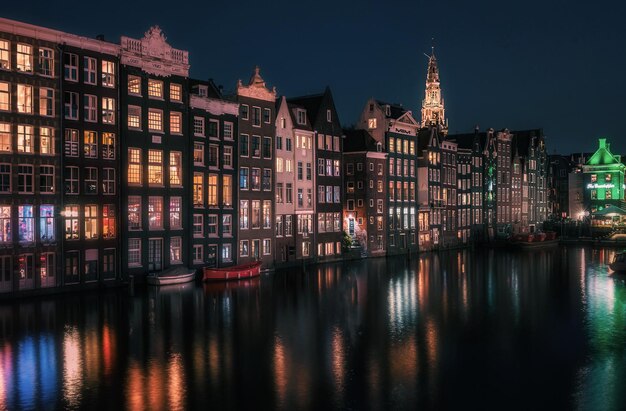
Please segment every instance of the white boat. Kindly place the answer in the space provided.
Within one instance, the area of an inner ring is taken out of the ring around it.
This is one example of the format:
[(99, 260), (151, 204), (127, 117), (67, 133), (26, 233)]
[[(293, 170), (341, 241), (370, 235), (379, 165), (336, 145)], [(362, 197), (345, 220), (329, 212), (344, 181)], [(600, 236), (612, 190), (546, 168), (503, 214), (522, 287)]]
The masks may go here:
[(613, 271), (618, 272), (626, 272), (626, 251), (623, 252), (619, 253), (618, 252), (615, 256), (612, 263), (608, 265)]
[(147, 276), (146, 280), (149, 285), (154, 285), (158, 286), (180, 284), (187, 283), (195, 280), (196, 271), (192, 269), (191, 270), (185, 267), (176, 267), (163, 271), (159, 273), (155, 273)]

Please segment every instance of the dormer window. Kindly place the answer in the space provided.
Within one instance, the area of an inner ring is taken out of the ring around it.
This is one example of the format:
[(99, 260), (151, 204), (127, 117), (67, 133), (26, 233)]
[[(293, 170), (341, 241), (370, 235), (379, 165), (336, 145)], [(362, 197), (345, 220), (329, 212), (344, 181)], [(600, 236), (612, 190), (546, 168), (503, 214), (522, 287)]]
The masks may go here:
[(387, 105), (385, 107), (385, 112), (386, 116), (390, 116), (390, 107), (391, 106)]
[(372, 103), (370, 103), (369, 107), (369, 111), (372, 112), (374, 111), (374, 104)]
[(377, 125), (377, 119), (375, 118), (371, 118), (369, 119), (368, 120), (368, 129), (376, 129)]
[(331, 110), (329, 109), (327, 109), (327, 114), (326, 112), (327, 116), (326, 115), (327, 119), (327, 122), (331, 122), (332, 121), (332, 117)]
[(306, 111), (301, 109), (298, 109), (297, 112), (297, 123), (303, 125), (307, 124), (306, 123)]
[(206, 97), (208, 94), (208, 87), (205, 85), (200, 85), (198, 88), (198, 95), (201, 97)]
[(379, 142), (378, 141), (376, 145), (377, 149), (377, 152), (382, 152), (382, 144)]

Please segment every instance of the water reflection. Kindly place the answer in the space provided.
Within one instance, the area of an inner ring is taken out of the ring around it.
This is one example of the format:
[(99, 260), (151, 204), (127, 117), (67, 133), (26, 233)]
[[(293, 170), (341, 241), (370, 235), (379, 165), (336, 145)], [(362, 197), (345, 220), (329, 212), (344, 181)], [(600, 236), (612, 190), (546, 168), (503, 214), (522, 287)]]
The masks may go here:
[(129, 297), (126, 290), (80, 296), (72, 296), (0, 306), (0, 409), (37, 408), (83, 408), (93, 404), (106, 408), (173, 410), (195, 408), (356, 409), (459, 408), (478, 403), (483, 408), (529, 409), (533, 407), (619, 409), (626, 401), (620, 388), (626, 381), (626, 278), (607, 271), (615, 251), (584, 248), (559, 249), (528, 252), (463, 251), (424, 255), (414, 259), (379, 259), (281, 272), (246, 282), (149, 288)]

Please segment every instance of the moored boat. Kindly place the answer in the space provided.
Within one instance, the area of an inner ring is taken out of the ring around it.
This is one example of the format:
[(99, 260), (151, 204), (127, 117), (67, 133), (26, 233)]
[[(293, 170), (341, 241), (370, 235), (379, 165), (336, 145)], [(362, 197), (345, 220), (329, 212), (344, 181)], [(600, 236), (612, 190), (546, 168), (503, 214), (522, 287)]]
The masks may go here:
[(213, 268), (205, 267), (203, 270), (203, 281), (222, 281), (244, 279), (260, 276), (261, 261), (236, 266), (221, 268)]
[(618, 272), (626, 272), (626, 251), (623, 252), (619, 253), (618, 252), (615, 256), (612, 263), (608, 265), (613, 271)]
[(150, 285), (154, 285), (158, 286), (180, 284), (191, 282), (195, 279), (196, 272), (195, 270), (191, 270), (185, 267), (177, 267), (172, 269), (150, 275), (146, 277), (146, 282)]

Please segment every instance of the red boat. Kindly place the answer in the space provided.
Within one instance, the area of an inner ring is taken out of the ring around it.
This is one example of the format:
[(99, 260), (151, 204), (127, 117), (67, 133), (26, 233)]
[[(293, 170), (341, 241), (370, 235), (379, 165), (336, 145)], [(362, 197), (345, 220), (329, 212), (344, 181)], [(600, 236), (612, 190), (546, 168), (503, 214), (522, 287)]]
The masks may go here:
[(252, 263), (229, 267), (221, 268), (212, 268), (204, 267), (203, 272), (203, 281), (221, 281), (245, 279), (260, 276), (261, 261), (257, 261)]

